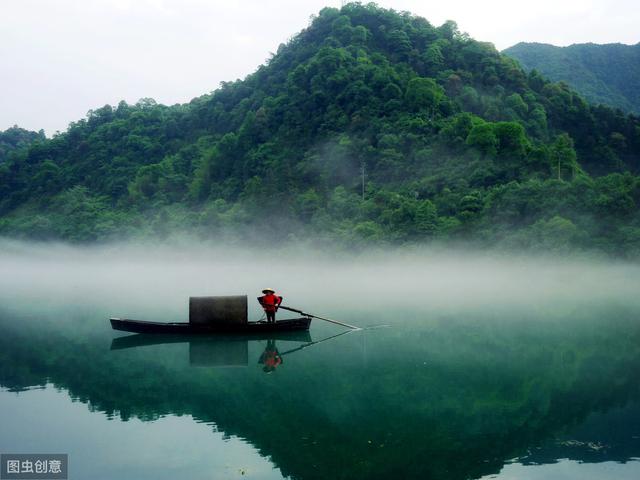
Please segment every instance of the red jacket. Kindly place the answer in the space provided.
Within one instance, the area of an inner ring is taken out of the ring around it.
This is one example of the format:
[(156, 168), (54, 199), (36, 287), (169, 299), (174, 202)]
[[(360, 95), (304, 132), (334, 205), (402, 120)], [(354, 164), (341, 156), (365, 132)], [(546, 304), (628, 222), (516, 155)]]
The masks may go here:
[(265, 311), (271, 312), (275, 312), (282, 301), (282, 297), (276, 295), (271, 293), (262, 296), (257, 298), (260, 304), (261, 304)]

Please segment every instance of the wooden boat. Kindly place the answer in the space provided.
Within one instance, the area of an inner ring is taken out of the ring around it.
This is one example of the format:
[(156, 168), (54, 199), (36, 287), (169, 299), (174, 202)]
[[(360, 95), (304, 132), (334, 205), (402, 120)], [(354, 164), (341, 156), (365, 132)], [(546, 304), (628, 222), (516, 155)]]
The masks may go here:
[(308, 330), (310, 325), (311, 317), (301, 317), (297, 318), (280, 320), (274, 323), (270, 323), (262, 321), (230, 324), (221, 323), (215, 324), (201, 324), (185, 322), (179, 322), (167, 323), (115, 318), (110, 319), (112, 329), (117, 330), (138, 333), (179, 334), (241, 334), (246, 335), (293, 331)]

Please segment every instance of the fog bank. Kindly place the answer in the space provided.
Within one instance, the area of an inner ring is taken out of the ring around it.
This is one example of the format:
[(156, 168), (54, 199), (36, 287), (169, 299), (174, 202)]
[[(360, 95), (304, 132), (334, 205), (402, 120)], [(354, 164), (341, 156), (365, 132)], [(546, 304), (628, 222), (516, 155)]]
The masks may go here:
[(464, 311), (476, 313), (503, 308), (519, 308), (529, 313), (561, 308), (584, 308), (604, 302), (633, 306), (639, 305), (640, 265), (615, 262), (488, 254), (483, 252), (423, 249), (362, 253), (357, 255), (335, 254), (300, 248), (290, 252), (199, 244), (164, 245), (116, 244), (97, 247), (79, 247), (60, 244), (40, 244), (1, 240), (0, 245), (0, 301), (4, 309), (10, 311), (17, 304), (48, 311), (61, 306), (76, 305), (80, 308), (103, 309), (114, 315), (152, 320), (156, 316), (185, 320), (189, 296), (249, 294), (250, 317), (257, 318), (261, 313), (254, 299), (266, 285), (274, 288), (285, 297), (285, 304), (315, 313), (330, 315), (335, 312), (363, 315), (391, 309), (401, 312), (421, 311), (442, 314)]

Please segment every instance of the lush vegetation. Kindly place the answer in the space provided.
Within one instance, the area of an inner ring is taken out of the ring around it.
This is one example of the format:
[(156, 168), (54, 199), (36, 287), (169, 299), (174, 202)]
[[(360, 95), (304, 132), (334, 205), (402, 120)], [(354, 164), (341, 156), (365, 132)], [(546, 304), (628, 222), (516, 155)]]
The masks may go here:
[(553, 81), (564, 81), (591, 102), (596, 104), (601, 103), (640, 115), (640, 43), (635, 45), (613, 44), (576, 44), (566, 47), (559, 47), (547, 44), (522, 42), (503, 51), (503, 53), (519, 61), (527, 71), (534, 69)]
[(0, 131), (0, 164), (4, 162), (8, 157), (10, 153), (25, 149), (35, 141), (45, 141), (45, 135), (43, 130), (36, 132), (26, 130), (14, 125), (14, 126), (4, 131)]
[(50, 140), (36, 142), (26, 151), (14, 151), (0, 167), (0, 235), (91, 241), (138, 235), (163, 237), (179, 231), (205, 236), (329, 239), (351, 244), (472, 240), (481, 244), (560, 251), (586, 249), (628, 254), (640, 254), (640, 176), (640, 120), (604, 106), (592, 106), (565, 84), (550, 82), (534, 71), (528, 74), (513, 60), (459, 32), (453, 21), (436, 28), (425, 19), (368, 4), (348, 4), (341, 9), (326, 8), (264, 64), (242, 81), (223, 83), (219, 89), (183, 105), (167, 107), (148, 99), (96, 109)]

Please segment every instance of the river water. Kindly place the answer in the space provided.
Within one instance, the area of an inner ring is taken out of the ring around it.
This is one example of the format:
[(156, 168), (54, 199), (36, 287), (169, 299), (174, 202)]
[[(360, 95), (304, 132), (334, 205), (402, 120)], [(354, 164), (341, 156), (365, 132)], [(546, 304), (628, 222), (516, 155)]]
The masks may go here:
[[(0, 257), (0, 453), (67, 453), (71, 479), (398, 478), (469, 479), (640, 479), (640, 267), (601, 261), (513, 258), (441, 252), (329, 256), (306, 250), (289, 255), (243, 250), (125, 247), (75, 249), (57, 245), (24, 245), (8, 243)], [(309, 334), (268, 338), (204, 338), (131, 336), (109, 329), (110, 315), (167, 322), (186, 319), (188, 295), (249, 293), (251, 318), (261, 317), (254, 298), (263, 286), (272, 286), (285, 296), (286, 304), (364, 327), (353, 332), (314, 319)], [(281, 362), (273, 368), (264, 361), (277, 350)]]

